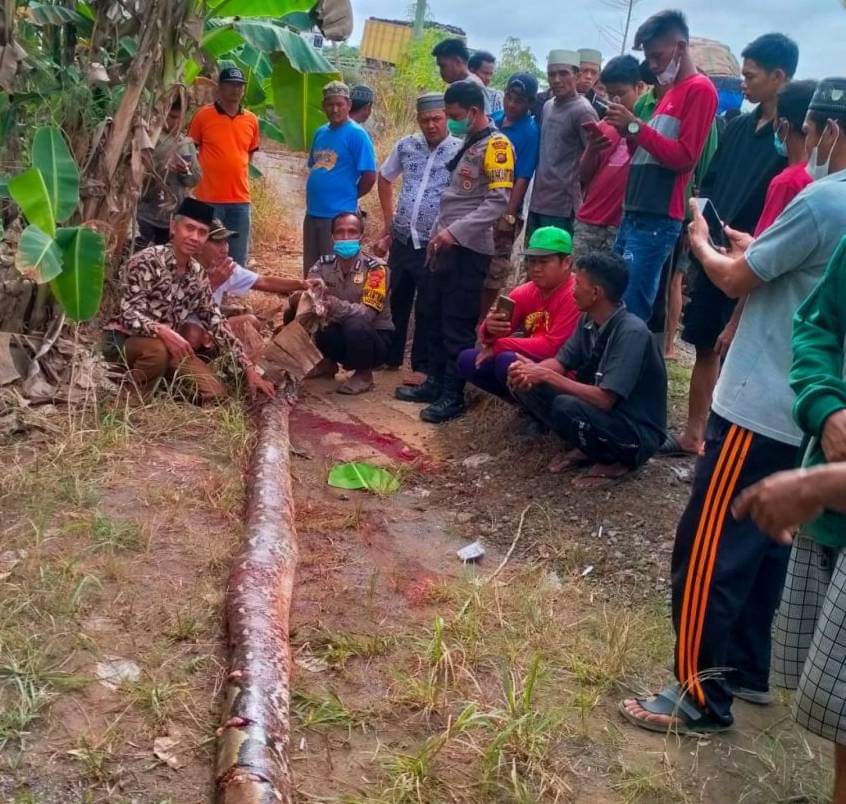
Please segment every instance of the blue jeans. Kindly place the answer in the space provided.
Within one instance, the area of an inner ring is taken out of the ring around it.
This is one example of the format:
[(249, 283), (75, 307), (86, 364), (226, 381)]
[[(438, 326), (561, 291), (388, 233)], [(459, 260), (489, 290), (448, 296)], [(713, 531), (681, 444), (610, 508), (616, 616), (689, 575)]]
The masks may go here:
[(682, 222), (665, 216), (644, 213), (628, 212), (623, 217), (614, 247), (615, 252), (623, 256), (629, 269), (629, 281), (623, 300), (630, 311), (645, 321), (649, 321), (660, 283), (662, 268), (670, 255), (681, 232)]
[(220, 204), (213, 204), (215, 216), (220, 219), (227, 229), (237, 232), (239, 236), (229, 241), (229, 253), (232, 259), (240, 265), (245, 267), (248, 258), (251, 222), (251, 205), (247, 203), (224, 203)]

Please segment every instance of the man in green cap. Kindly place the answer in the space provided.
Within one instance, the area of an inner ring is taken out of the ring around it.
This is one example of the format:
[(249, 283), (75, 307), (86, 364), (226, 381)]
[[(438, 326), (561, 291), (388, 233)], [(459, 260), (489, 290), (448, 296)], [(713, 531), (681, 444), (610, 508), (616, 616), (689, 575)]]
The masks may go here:
[(579, 164), (588, 140), (588, 133), (583, 125), (598, 121), (597, 114), (589, 102), (577, 92), (580, 58), (576, 51), (554, 50), (549, 54), (547, 72), (552, 97), (543, 107), (539, 155), (527, 224), (527, 236), (531, 236), (535, 229), (544, 226), (554, 226), (572, 232), (573, 218), (581, 202), (581, 191), (579, 179)]
[(667, 378), (663, 359), (645, 323), (627, 310), (622, 301), (628, 279), (626, 264), (620, 256), (607, 253), (590, 253), (580, 258), (575, 267), (574, 300), (582, 314), (576, 331), (554, 357), (537, 363), (519, 355), (509, 369), (508, 381), (522, 408), (562, 438), (570, 449), (549, 467), (553, 473), (585, 466), (586, 471), (572, 482), (578, 488), (596, 488), (605, 486), (643, 464), (655, 453), (665, 437)]
[(574, 280), (571, 269), (572, 240), (568, 232), (554, 227), (544, 227), (535, 231), (525, 252), (530, 281), (515, 288), (506, 297), (500, 296), (491, 308), (479, 329), (480, 347), (465, 350), (459, 355), (458, 364), (459, 375), (483, 390), (506, 399), (511, 399), (507, 384), (508, 368), (520, 355), (536, 362), (552, 358), (574, 331), (580, 314), (573, 296)]

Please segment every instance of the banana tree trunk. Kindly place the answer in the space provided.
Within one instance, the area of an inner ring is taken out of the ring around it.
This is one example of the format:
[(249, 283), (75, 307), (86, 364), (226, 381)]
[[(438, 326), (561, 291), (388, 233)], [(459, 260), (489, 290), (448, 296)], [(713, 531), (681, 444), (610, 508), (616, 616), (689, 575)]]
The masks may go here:
[(275, 399), (263, 405), (258, 440), (253, 454), (245, 540), (230, 573), (226, 611), (231, 668), (227, 679), (219, 738), (216, 771), (217, 799), (220, 804), (291, 804), (292, 786), (289, 752), (290, 733), (289, 722), (291, 653), (288, 638), (289, 617), (297, 553), (289, 459), (290, 446), (288, 424), (290, 406), (281, 391)]

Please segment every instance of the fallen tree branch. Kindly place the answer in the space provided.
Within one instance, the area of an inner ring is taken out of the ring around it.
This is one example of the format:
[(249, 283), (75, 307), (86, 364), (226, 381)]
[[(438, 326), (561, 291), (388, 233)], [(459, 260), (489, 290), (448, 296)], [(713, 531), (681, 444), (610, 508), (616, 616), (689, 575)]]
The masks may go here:
[(289, 401), (281, 391), (275, 399), (265, 404), (260, 415), (259, 433), (251, 464), (251, 479), (247, 509), (247, 534), (230, 574), (226, 613), (230, 654), (230, 670), (226, 684), (216, 766), (217, 801), (221, 804), (289, 804), (292, 800), (292, 783), (289, 756), (290, 729), (289, 722), (291, 652), (288, 640), (289, 616), (297, 554), (289, 460)]

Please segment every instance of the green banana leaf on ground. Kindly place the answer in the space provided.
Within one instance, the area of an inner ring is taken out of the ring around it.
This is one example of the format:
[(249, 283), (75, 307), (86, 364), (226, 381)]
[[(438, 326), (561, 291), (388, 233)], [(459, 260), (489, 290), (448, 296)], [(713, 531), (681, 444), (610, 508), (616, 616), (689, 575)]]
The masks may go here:
[(400, 480), (390, 472), (380, 467), (364, 462), (349, 462), (335, 465), (329, 473), (328, 484), (333, 487), (349, 490), (366, 490), (378, 494), (392, 494), (400, 489)]

